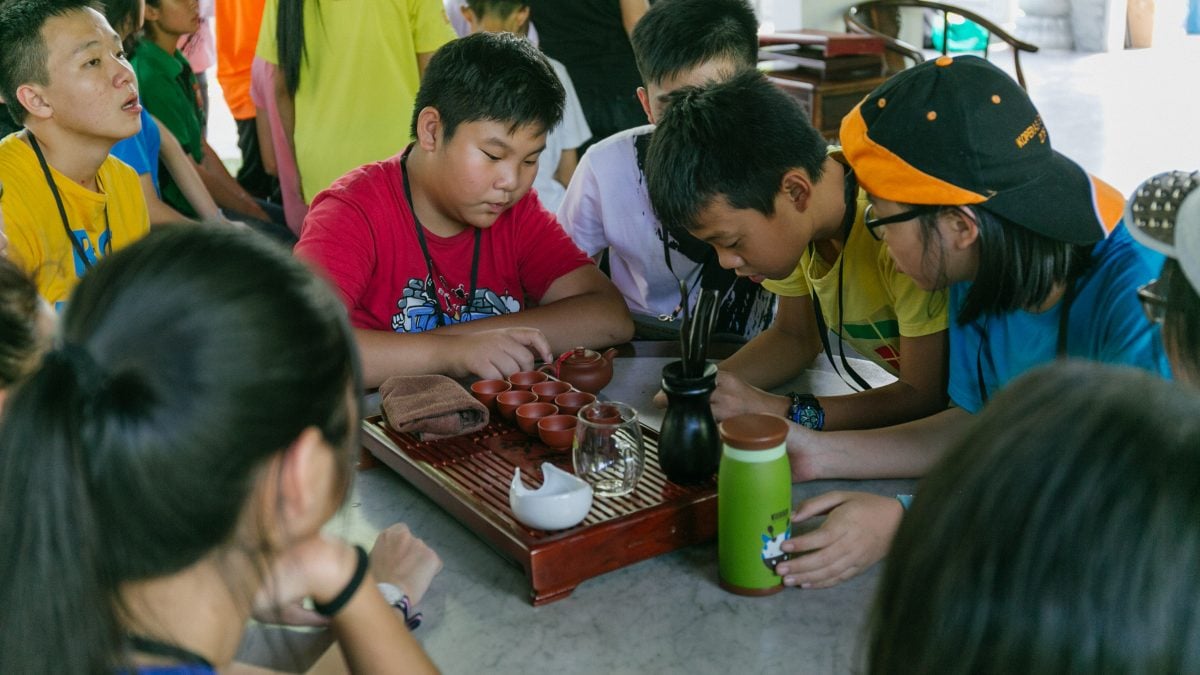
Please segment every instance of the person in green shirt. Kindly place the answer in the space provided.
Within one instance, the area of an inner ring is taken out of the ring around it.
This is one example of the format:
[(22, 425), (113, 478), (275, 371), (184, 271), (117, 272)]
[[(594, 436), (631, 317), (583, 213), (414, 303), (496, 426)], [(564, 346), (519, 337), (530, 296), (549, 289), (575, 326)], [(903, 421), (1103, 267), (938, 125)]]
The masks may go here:
[[(219, 207), (232, 219), (246, 221), (254, 227), (290, 244), (296, 239), (285, 224), (281, 208), (253, 197), (239, 185), (204, 138), (204, 115), (197, 80), (186, 58), (176, 47), (180, 38), (198, 29), (200, 18), (196, 4), (187, 0), (145, 0), (145, 37), (136, 45), (131, 62), (138, 77), (143, 105), (168, 129), (195, 162), (200, 176)], [(180, 188), (167, 172), (163, 172), (161, 189), (164, 201), (186, 216), (195, 218), (196, 214)]]

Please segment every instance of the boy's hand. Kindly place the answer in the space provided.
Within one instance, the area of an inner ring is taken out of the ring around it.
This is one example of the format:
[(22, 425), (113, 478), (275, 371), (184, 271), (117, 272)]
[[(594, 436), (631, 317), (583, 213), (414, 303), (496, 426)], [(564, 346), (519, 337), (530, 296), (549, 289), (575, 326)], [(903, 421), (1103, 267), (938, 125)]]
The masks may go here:
[(515, 372), (533, 369), (536, 359), (540, 358), (547, 363), (555, 361), (549, 343), (541, 331), (534, 328), (518, 327), (487, 330), (454, 336), (454, 343), (446, 347), (452, 350), (450, 375), (458, 377), (474, 375), (484, 379), (502, 379)]
[[(745, 383), (737, 376), (724, 371), (718, 371), (716, 389), (709, 399), (714, 417), (718, 422), (738, 414), (758, 412), (775, 414), (786, 417), (790, 404), (790, 399), (786, 396), (771, 394)], [(653, 403), (656, 407), (665, 408), (668, 402), (666, 394), (660, 390), (653, 399)]]
[(438, 555), (420, 539), (414, 536), (405, 524), (400, 523), (383, 530), (378, 536), (370, 554), (370, 569), (376, 581), (393, 583), (404, 591), (413, 606), (417, 605), (430, 585), (433, 578), (442, 568), (442, 562)]
[(776, 572), (784, 578), (784, 585), (806, 588), (823, 588), (832, 586), (856, 576), (886, 556), (903, 515), (903, 507), (897, 499), (868, 493), (834, 491), (800, 502), (792, 519), (795, 524), (819, 515), (828, 516), (816, 530), (785, 540), (781, 546), (782, 550), (792, 554), (792, 559), (777, 564)]
[(713, 417), (718, 421), (744, 413), (769, 413), (786, 417), (790, 404), (790, 399), (786, 396), (772, 394), (747, 384), (734, 374), (726, 372), (718, 371), (716, 387), (710, 398)]

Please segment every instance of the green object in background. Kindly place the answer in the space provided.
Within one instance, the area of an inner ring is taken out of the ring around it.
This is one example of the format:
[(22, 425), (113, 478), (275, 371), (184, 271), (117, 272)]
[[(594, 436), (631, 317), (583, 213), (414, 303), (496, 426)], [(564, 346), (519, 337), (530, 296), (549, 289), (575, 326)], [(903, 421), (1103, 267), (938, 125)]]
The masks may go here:
[(718, 550), (720, 586), (731, 592), (744, 595), (766, 595), (783, 590), (782, 579), (774, 572), (775, 565), (786, 558), (779, 545), (790, 536), (791, 474), (785, 446), (788, 424), (782, 417), (763, 414), (744, 414), (727, 419), (720, 424), (723, 449), (718, 476)]
[(931, 23), (930, 38), (934, 49), (939, 51), (960, 52), (982, 51), (986, 47), (989, 37), (988, 31), (979, 24), (953, 13), (948, 13), (948, 49), (943, 50), (943, 42), (947, 39), (945, 25), (940, 15), (934, 17)]

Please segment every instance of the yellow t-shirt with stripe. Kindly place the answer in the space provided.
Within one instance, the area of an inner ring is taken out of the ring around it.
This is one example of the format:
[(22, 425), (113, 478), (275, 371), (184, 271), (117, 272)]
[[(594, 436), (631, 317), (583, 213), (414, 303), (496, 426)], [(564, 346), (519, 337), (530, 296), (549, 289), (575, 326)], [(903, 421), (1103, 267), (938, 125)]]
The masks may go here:
[(863, 216), (867, 201), (867, 192), (859, 190), (856, 217), (845, 246), (838, 259), (829, 264), (810, 247), (805, 251), (793, 273), (783, 280), (765, 280), (763, 286), (780, 297), (807, 297), (815, 289), (826, 324), (834, 334), (838, 334), (838, 267), (843, 265), (841, 338), (854, 349), (895, 376), (899, 374), (901, 336), (918, 337), (946, 330), (948, 326), (948, 310), (946, 290), (927, 292), (917, 287), (911, 278), (896, 269), (884, 243), (873, 238), (865, 227)]
[[(59, 310), (87, 268), (78, 256), (66, 235), (56, 202), (33, 150), (18, 132), (0, 140), (0, 180), (4, 185), (3, 197), (0, 201), (9, 240), (9, 256), (34, 282), (41, 296)], [(88, 260), (93, 264), (107, 253), (118, 250), (145, 236), (149, 230), (148, 212), (138, 176), (132, 168), (109, 155), (96, 174), (100, 192), (93, 192), (50, 167), (51, 173), (62, 198), (68, 221)]]

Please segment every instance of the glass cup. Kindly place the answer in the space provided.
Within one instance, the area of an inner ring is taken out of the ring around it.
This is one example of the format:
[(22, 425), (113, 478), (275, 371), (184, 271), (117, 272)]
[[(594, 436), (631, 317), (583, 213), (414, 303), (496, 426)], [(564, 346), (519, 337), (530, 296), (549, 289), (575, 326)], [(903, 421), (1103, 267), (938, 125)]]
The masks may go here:
[[(603, 497), (616, 497), (626, 495), (633, 491), (643, 471), (645, 462), (645, 449), (636, 410), (626, 404), (608, 401), (602, 402), (597, 401), (589, 404), (580, 410), (576, 427), (572, 455), (576, 475), (590, 484), (595, 495)], [(599, 406), (604, 407), (605, 415), (589, 414), (590, 409)], [(619, 412), (619, 417), (609, 415), (614, 409)]]

